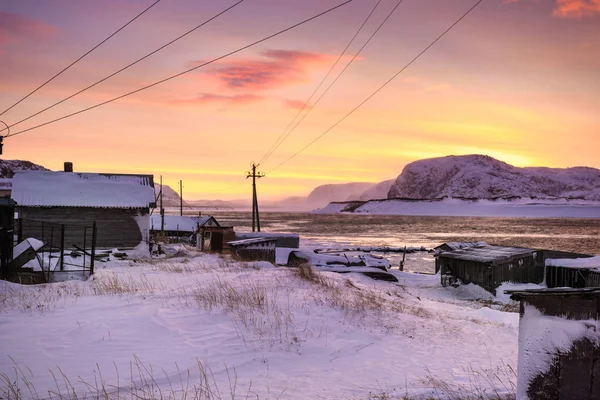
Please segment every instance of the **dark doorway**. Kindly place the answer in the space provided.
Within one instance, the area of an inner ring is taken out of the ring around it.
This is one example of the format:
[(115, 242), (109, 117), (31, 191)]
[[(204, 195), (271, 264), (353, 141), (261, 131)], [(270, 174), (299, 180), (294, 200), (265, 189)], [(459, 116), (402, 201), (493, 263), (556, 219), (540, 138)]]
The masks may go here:
[(220, 232), (212, 232), (210, 246), (210, 250), (213, 251), (221, 252), (223, 248), (223, 234)]

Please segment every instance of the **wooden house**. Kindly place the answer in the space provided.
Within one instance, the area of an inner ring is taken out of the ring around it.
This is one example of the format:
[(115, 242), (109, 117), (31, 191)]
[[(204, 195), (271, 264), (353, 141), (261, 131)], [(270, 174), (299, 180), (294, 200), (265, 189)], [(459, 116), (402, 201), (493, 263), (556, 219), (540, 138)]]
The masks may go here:
[(542, 400), (558, 400), (567, 399), (590, 400), (600, 398), (600, 314), (600, 288), (586, 288), (580, 289), (560, 288), (516, 291), (507, 291), (511, 298), (520, 301), (519, 353), (518, 366), (517, 399)]
[(252, 239), (247, 239), (232, 241), (228, 243), (232, 254), (246, 261), (254, 261), (263, 260), (275, 263), (276, 259), (276, 248), (277, 238), (250, 238)]
[[(44, 223), (84, 226), (96, 223), (97, 231), (96, 244), (98, 248), (116, 248), (123, 249), (135, 247), (148, 239), (149, 229), (149, 209), (155, 206), (153, 175), (136, 175), (35, 171), (17, 171), (13, 177), (12, 198), (17, 204), (16, 208), (19, 218), (19, 234), (21, 239), (32, 237), (42, 239), (44, 235)], [(65, 239), (65, 244), (68, 248), (85, 237), (86, 232), (80, 232), (76, 229), (69, 229)]]
[(534, 249), (498, 246), (484, 244), (436, 254), (436, 263), (439, 267), (441, 274), (442, 285), (446, 285), (458, 279), (464, 283), (474, 283), (494, 294), (497, 287), (504, 282), (527, 283), (541, 283), (544, 278), (544, 266), (541, 254)]

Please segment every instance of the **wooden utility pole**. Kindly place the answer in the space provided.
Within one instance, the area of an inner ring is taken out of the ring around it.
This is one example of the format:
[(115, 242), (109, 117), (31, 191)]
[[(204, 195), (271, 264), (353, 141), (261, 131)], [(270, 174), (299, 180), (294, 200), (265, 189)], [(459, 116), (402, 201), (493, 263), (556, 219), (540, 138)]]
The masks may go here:
[(257, 199), (256, 184), (256, 178), (261, 178), (265, 176), (265, 174), (260, 172), (256, 172), (256, 166), (253, 162), (252, 167), (252, 171), (247, 171), (246, 179), (252, 177), (253, 181), (252, 182), (253, 191), (252, 204), (252, 231), (255, 232), (255, 226), (260, 233), (260, 221), (258, 203)]
[(180, 180), (180, 216), (183, 216), (183, 205), (182, 188), (182, 180)]
[(161, 225), (161, 237), (164, 237), (164, 217), (163, 198), (163, 193), (162, 174), (160, 177), (160, 205)]

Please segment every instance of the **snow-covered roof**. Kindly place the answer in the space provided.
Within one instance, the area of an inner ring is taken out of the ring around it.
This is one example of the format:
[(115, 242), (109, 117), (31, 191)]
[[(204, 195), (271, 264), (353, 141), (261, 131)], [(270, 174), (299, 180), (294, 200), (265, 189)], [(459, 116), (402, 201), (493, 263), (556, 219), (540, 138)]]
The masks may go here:
[[(212, 216), (193, 217), (185, 216), (180, 216), (164, 215), (164, 230), (173, 231), (179, 230), (181, 232), (195, 232), (199, 226), (203, 226), (213, 218)], [(161, 218), (160, 214), (153, 214), (151, 217), (151, 230), (160, 230), (161, 226)], [(218, 225), (215, 219), (215, 223)]]
[(579, 258), (569, 259), (545, 259), (545, 266), (550, 266), (570, 268), (591, 269), (600, 269), (600, 256), (596, 256), (594, 257)]
[(536, 250), (526, 248), (508, 247), (489, 245), (480, 245), (452, 251), (441, 252), (438, 257), (448, 258), (486, 263), (491, 263), (508, 259), (517, 256), (525, 256), (534, 252)]
[(12, 198), (20, 206), (34, 206), (45, 207), (52, 206), (75, 207), (117, 208), (146, 208), (155, 201), (152, 175), (130, 175), (87, 173), (75, 173), (44, 171), (17, 171), (13, 177)]
[(485, 242), (446, 242), (439, 246), (435, 247), (435, 249), (442, 249), (447, 248), (450, 250), (457, 250), (469, 247), (478, 246), (482, 246), (488, 244)]
[(233, 247), (243, 246), (256, 245), (254, 244), (265, 243), (276, 242), (278, 238), (273, 238), (261, 237), (259, 238), (245, 239), (233, 241), (228, 242), (229, 245)]
[(12, 186), (12, 179), (8, 178), (0, 178), (0, 190), (6, 190), (11, 188)]

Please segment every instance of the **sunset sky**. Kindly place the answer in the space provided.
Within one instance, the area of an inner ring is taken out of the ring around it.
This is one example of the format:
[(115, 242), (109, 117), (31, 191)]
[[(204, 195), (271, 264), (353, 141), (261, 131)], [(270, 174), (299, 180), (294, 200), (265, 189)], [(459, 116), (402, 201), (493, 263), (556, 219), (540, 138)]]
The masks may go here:
[[(359, 181), (376, 182), (396, 177), (407, 163), (421, 158), (474, 153), (484, 153), (517, 166), (571, 167), (583, 165), (600, 168), (600, 0), (486, 0), (418, 60), (345, 121), (288, 162), (278, 166), (334, 124), (418, 54), (474, 4), (476, 0), (403, 0), (392, 16), (344, 74), (289, 137), (258, 168), (268, 175), (260, 180), (259, 196), (265, 200), (305, 194), (320, 184)], [(280, 136), (342, 52), (378, 0), (355, 0), (320, 18), (263, 43), (168, 82), (79, 115), (4, 139), (4, 159), (25, 159), (58, 170), (65, 161), (72, 161), (77, 172), (149, 173), (175, 188), (182, 178), (187, 199), (250, 199), (250, 182), (243, 177), (252, 162), (259, 162)], [(0, 0), (0, 113), (132, 19), (156, 0)], [(247, 0), (188, 36), (111, 79), (11, 129), (15, 133), (115, 97), (183, 71), (244, 46), (343, 2), (339, 0)], [(9, 126), (72, 94), (141, 57), (237, 2), (232, 0), (161, 0), (156, 6), (38, 92), (0, 117)], [(383, 0), (320, 91), (326, 88), (395, 6), (399, 0)]]

